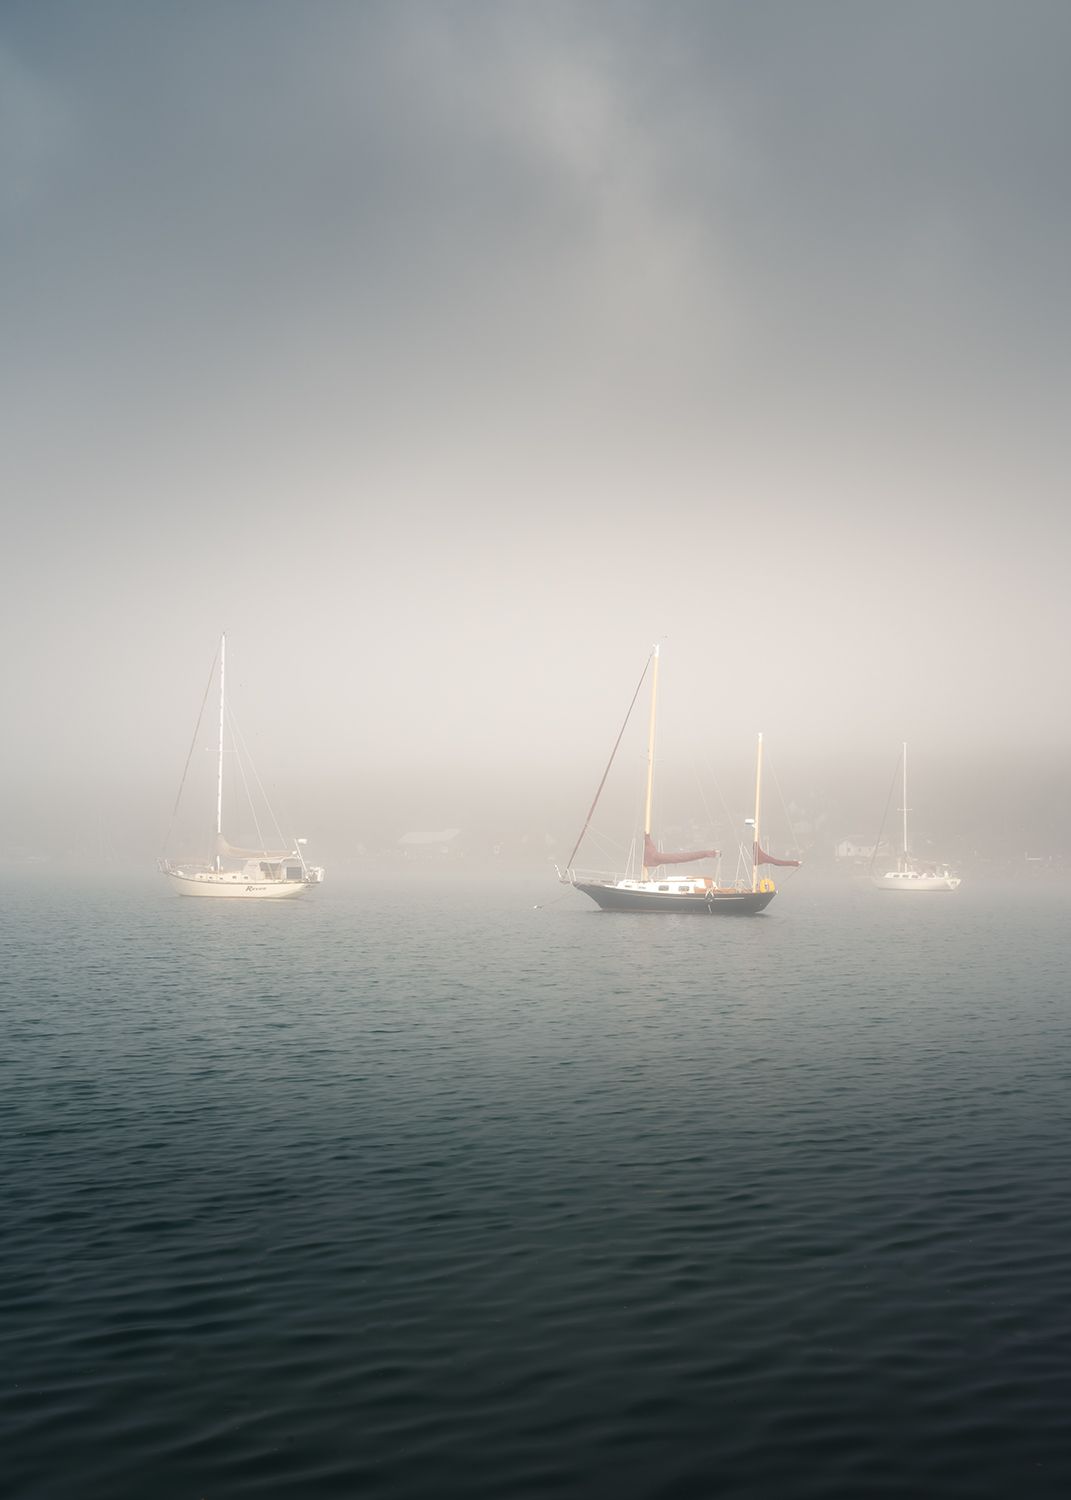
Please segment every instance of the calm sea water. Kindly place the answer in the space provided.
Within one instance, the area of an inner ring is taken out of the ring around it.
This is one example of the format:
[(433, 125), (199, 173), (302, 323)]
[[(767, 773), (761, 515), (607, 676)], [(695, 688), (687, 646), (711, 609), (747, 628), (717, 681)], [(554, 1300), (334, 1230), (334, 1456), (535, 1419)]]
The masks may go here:
[(601, 915), (573, 894), (557, 902), (554, 882), (331, 881), (304, 902), (267, 906), (179, 900), (152, 879), (87, 888), (41, 875), (3, 885), (0, 1287), (2, 1486), (22, 1500), (227, 1500), (231, 1497), (995, 1496), (1071, 1494), (1071, 1023), (1067, 977), (1069, 892), (965, 885), (954, 897), (907, 898), (810, 882), (803, 871), (758, 920)]

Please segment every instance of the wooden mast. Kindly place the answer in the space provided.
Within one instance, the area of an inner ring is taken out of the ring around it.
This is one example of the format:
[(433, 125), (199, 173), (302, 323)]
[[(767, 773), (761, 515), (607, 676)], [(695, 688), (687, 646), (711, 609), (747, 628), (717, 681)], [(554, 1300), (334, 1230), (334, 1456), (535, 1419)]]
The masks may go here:
[(641, 877), (643, 881), (649, 880), (649, 872), (646, 863), (646, 851), (651, 832), (652, 819), (653, 775), (658, 675), (660, 644), (653, 646), (652, 682), (647, 762), (647, 774), (644, 825), (644, 852), (641, 870)]
[(758, 735), (755, 795), (753, 857), (752, 892), (756, 892), (758, 888), (759, 854), (761, 846), (760, 824), (763, 735), (760, 731)]

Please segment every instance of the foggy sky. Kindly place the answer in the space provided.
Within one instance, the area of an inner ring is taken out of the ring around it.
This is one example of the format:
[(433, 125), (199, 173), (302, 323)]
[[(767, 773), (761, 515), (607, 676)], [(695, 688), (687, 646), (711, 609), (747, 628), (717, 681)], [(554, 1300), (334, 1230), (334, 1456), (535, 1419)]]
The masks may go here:
[(4, 838), (84, 815), (141, 826), (151, 847), (166, 821), (219, 630), (227, 629), (235, 689), (259, 768), (323, 847), (368, 817), (434, 826), (470, 812), (480, 793), (578, 825), (652, 640), (665, 637), (661, 742), (745, 779), (755, 730), (764, 729), (783, 771), (862, 778), (883, 796), (902, 738), (954, 784), (1000, 756), (1019, 768), (1005, 796), (1021, 795), (1069, 749), (1066, 434), (1069, 382), (1068, 8), (1061, 3), (549, 3), (68, 4), (9, 1), (0, 14), (0, 181), (4, 544)]

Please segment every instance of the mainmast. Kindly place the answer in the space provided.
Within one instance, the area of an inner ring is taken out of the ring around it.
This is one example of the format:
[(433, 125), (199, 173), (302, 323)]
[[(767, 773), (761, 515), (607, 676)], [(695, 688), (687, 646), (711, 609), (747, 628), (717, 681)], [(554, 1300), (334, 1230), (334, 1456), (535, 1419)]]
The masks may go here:
[(902, 746), (902, 838), (903, 854), (903, 864), (906, 869), (909, 862), (908, 825), (907, 778), (907, 745), (905, 741)]
[[(644, 825), (644, 850), (645, 856), (650, 837), (652, 824), (653, 773), (655, 740), (658, 673), (660, 645), (656, 644), (653, 648), (652, 681), (647, 766), (647, 774)], [(648, 866), (643, 862), (641, 870), (641, 879), (646, 882), (649, 877)]]
[(753, 859), (752, 889), (753, 893), (758, 890), (759, 853), (761, 846), (760, 824), (763, 735), (760, 731), (758, 735), (757, 752), (755, 797)]
[(217, 778), (217, 807), (216, 830), (217, 838), (216, 861), (217, 870), (221, 869), (220, 839), (222, 832), (223, 761), (224, 747), (225, 676), (225, 633), (220, 636), (220, 685)]

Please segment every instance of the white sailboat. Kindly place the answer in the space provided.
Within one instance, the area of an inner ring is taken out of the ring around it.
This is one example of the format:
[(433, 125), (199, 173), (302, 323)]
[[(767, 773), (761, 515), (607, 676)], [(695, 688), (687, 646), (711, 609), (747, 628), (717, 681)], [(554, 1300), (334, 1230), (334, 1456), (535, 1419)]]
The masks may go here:
[[(219, 710), (216, 787), (216, 820), (213, 860), (204, 862), (161, 860), (160, 866), (179, 895), (224, 899), (275, 899), (295, 897), (323, 881), (324, 869), (307, 864), (304, 854), (305, 839), (296, 839), (290, 849), (246, 849), (231, 845), (223, 834), (224, 742), (227, 719), (226, 698), (226, 637), (222, 634), (218, 653), (219, 673)], [(172, 816), (173, 825), (200, 725), (199, 717)]]
[(901, 763), (902, 767), (902, 850), (896, 869), (871, 877), (875, 886), (883, 890), (903, 892), (952, 892), (962, 883), (960, 877), (954, 875), (947, 865), (918, 861), (911, 855), (908, 830), (907, 761), (907, 742), (902, 745)]
[[(726, 886), (709, 876), (694, 874), (667, 874), (667, 867), (720, 859), (718, 849), (671, 851), (659, 849), (652, 836), (652, 813), (659, 646), (654, 645), (581, 833), (559, 879), (591, 898), (604, 911), (669, 911), (724, 915), (755, 915), (767, 908), (777, 892), (773, 880), (759, 874), (761, 865), (798, 867), (800, 861), (774, 858), (762, 849), (760, 839), (762, 768), (762, 734), (758, 738), (754, 818), (745, 820), (751, 835), (752, 856), (750, 880)], [(623, 876), (579, 873), (572, 865), (589, 825), (649, 667), (652, 673), (644, 817), (643, 854), (639, 879)]]

